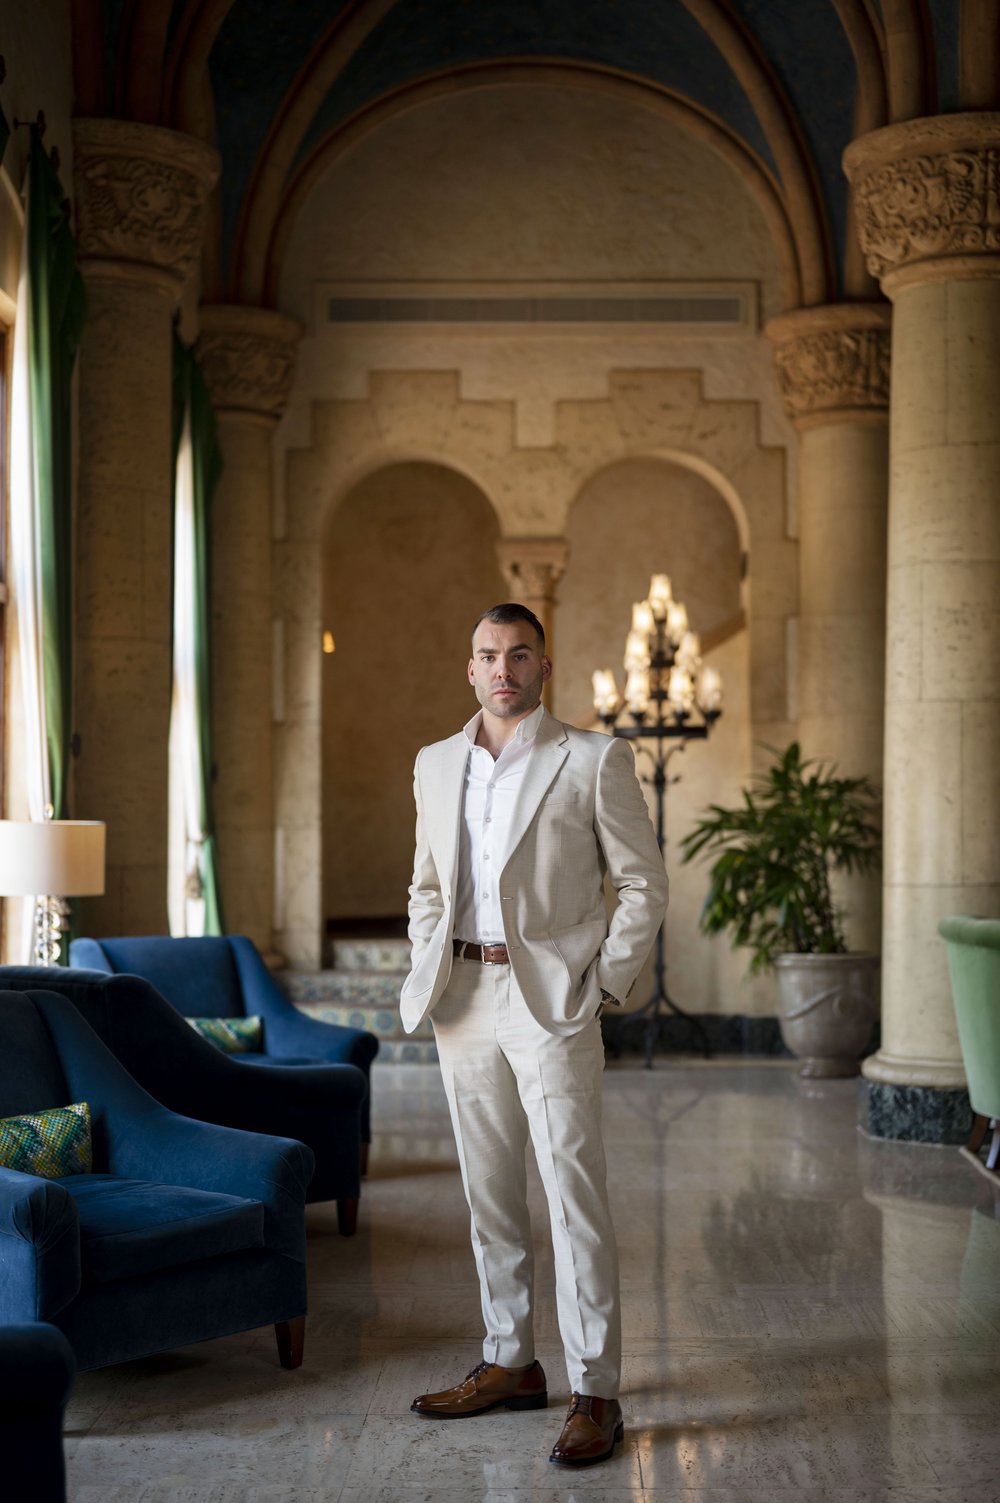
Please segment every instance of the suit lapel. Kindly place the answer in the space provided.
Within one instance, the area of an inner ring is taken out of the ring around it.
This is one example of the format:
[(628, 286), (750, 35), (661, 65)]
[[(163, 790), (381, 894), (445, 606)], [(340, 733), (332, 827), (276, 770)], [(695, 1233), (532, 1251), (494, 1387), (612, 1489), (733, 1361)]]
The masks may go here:
[(463, 730), (444, 744), (440, 762), (437, 769), (437, 785), (425, 809), (428, 837), (440, 876), (446, 874), (453, 884), (457, 868), (460, 822), (464, 799), (466, 767), (470, 750), (470, 744)]
[(563, 724), (546, 712), (539, 725), (521, 784), (512, 810), (508, 842), (503, 861), (504, 868), (521, 842), (552, 782), (568, 754), (568, 739)]

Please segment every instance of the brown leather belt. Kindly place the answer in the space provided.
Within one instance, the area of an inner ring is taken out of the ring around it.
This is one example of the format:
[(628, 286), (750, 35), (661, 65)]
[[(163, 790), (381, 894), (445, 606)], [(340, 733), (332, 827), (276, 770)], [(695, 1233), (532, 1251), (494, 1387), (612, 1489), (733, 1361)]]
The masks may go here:
[(457, 939), (453, 941), (455, 958), (474, 961), (488, 965), (500, 965), (509, 963), (508, 951), (506, 945), (501, 943), (491, 944), (480, 944), (469, 942), (465, 942)]

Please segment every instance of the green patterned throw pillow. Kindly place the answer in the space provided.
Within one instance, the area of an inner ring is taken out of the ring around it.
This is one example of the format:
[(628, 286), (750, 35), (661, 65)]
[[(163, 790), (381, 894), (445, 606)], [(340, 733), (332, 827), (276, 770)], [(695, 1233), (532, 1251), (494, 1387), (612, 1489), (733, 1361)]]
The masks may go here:
[(242, 1016), (233, 1018), (187, 1018), (187, 1022), (204, 1038), (226, 1053), (237, 1053), (259, 1051), (262, 1046), (263, 1022), (260, 1016)]
[(0, 1166), (47, 1178), (90, 1173), (92, 1169), (92, 1150), (90, 1109), (87, 1103), (78, 1104), (0, 1119)]

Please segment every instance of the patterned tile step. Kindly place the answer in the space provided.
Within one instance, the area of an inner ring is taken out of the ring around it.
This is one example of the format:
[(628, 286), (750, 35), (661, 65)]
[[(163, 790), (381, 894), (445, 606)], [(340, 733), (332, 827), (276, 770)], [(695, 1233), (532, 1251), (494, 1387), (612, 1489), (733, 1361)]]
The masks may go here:
[(320, 1001), (295, 1002), (303, 1013), (319, 1020), (368, 1030), (379, 1038), (379, 1062), (434, 1063), (437, 1059), (437, 1051), (430, 1022), (425, 1022), (411, 1035), (405, 1034), (396, 1007), (346, 1005), (341, 1006)]
[(295, 1004), (321, 1002), (342, 1006), (348, 1005), (397, 1009), (405, 971), (355, 971), (322, 970), (315, 972), (287, 971), (279, 974), (277, 978), (285, 993)]
[(379, 939), (335, 939), (332, 944), (333, 964), (338, 971), (377, 972), (399, 972), (405, 975), (409, 968), (410, 958), (410, 944), (406, 938), (383, 938)]

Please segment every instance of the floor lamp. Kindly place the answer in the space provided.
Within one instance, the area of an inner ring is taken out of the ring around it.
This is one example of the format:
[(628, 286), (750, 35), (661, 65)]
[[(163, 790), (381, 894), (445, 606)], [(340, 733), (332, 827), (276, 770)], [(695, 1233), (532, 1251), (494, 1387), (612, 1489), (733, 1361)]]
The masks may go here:
[(103, 894), (105, 877), (105, 824), (101, 822), (48, 819), (40, 821), (0, 820), (0, 896), (35, 897), (35, 932), (33, 962), (44, 967), (58, 963), (68, 908), (66, 898)]

